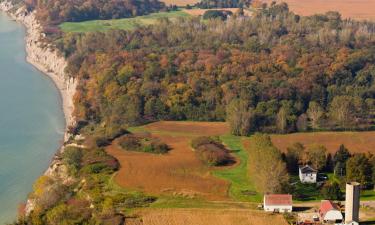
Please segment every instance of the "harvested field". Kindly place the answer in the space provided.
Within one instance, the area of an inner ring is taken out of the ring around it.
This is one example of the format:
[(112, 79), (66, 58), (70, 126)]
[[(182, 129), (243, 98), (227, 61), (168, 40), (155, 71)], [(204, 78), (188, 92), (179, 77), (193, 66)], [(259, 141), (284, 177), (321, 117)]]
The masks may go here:
[(229, 183), (211, 175), (209, 168), (200, 161), (190, 147), (190, 141), (193, 136), (208, 136), (225, 134), (230, 131), (226, 123), (172, 122), (158, 122), (141, 127), (135, 128), (135, 132), (150, 132), (152, 136), (158, 138), (172, 149), (168, 154), (163, 155), (159, 155), (147, 153), (126, 151), (120, 148), (115, 142), (107, 148), (107, 152), (119, 160), (121, 168), (115, 177), (115, 181), (121, 186), (126, 188), (139, 190), (154, 194), (169, 194), (188, 197), (202, 197), (209, 200), (222, 200), (228, 198), (227, 193), (229, 187)]
[[(216, 8), (214, 9), (185, 9), (183, 10), (184, 12), (190, 14), (188, 15), (197, 16), (201, 16), (208, 10), (227, 10), (233, 12), (231, 13), (236, 13), (238, 10), (238, 8)], [(244, 10), (245, 15), (249, 16), (250, 14), (251, 16), (251, 12), (247, 10)]]
[[(324, 13), (328, 11), (337, 11), (341, 13), (344, 18), (350, 18), (362, 20), (375, 20), (375, 0), (275, 0), (277, 3), (284, 2), (288, 3), (290, 9), (297, 14), (307, 16), (319, 13)], [(270, 4), (273, 0), (262, 0), (267, 3)]]
[(141, 218), (142, 219), (127, 220), (125, 225), (206, 225), (210, 224), (219, 225), (287, 225), (287, 223), (281, 215), (275, 215), (267, 214), (261, 211), (251, 211), (247, 209), (242, 210), (240, 209), (227, 209), (225, 210), (211, 209), (158, 209), (156, 210), (143, 210), (138, 212)]
[(304, 133), (299, 133), (283, 135), (271, 135), (272, 141), (280, 150), (284, 151), (295, 142), (299, 142), (303, 144), (307, 147), (313, 144), (319, 144), (323, 145), (327, 148), (329, 152), (333, 153), (339, 148), (340, 144), (344, 144), (351, 152), (359, 152), (363, 153), (370, 152), (375, 153), (375, 131), (370, 131), (368, 132), (326, 132)]

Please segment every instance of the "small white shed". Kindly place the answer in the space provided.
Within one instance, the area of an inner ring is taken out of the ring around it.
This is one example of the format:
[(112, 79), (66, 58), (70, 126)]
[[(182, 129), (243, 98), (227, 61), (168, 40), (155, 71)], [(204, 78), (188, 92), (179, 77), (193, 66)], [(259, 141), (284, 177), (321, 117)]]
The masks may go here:
[(286, 194), (267, 194), (269, 195), (264, 195), (264, 204), (263, 206), (265, 211), (268, 212), (274, 212), (281, 213), (292, 212), (292, 195)]
[(339, 208), (336, 204), (329, 200), (323, 200), (321, 203), (321, 205), (319, 211), (320, 216), (322, 221), (327, 223), (341, 223), (343, 220), (343, 216)]
[(312, 166), (306, 165), (304, 166), (300, 166), (299, 169), (299, 177), (301, 182), (304, 183), (316, 183), (317, 181), (317, 173), (318, 171), (311, 167)]

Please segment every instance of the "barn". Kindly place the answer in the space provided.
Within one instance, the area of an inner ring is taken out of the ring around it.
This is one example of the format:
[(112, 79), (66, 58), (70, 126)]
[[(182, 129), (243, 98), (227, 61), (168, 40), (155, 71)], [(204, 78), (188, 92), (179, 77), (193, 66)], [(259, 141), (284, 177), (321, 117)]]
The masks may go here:
[(323, 200), (321, 203), (319, 211), (319, 214), (322, 221), (326, 223), (341, 223), (343, 220), (343, 216), (337, 204), (336, 204), (329, 200)]
[(263, 207), (265, 211), (270, 212), (278, 212), (283, 213), (288, 212), (292, 212), (292, 195), (286, 194), (267, 194), (269, 195), (264, 195), (264, 202)]

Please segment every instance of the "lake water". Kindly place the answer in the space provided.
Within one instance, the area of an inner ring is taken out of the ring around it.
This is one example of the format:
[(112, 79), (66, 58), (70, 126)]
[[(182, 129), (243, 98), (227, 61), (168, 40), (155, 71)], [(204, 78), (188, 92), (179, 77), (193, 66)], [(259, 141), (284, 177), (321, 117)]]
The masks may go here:
[(25, 61), (24, 39), (25, 33), (25, 29), (19, 24), (9, 19), (5, 14), (0, 12), (0, 225), (16, 219), (17, 209), (20, 203), (25, 201), (28, 193), (32, 190), (32, 185), (36, 178), (41, 175), (48, 166), (54, 154), (57, 150), (62, 142), (65, 122), (61, 105), (61, 100), (57, 89), (49, 78), (37, 70)]

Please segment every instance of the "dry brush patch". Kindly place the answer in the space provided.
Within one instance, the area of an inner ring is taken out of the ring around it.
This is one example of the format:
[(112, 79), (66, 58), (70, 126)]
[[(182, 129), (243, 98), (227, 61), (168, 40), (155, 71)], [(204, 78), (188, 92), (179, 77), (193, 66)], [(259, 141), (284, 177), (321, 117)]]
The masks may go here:
[(168, 145), (171, 149), (168, 154), (160, 155), (138, 152), (125, 151), (118, 146), (116, 142), (107, 148), (107, 152), (119, 160), (121, 167), (114, 180), (122, 187), (139, 190), (154, 194), (161, 194), (165, 193), (193, 197), (203, 197), (210, 200), (218, 200), (227, 199), (227, 191), (230, 183), (212, 176), (209, 168), (198, 159), (190, 146), (190, 141), (192, 137), (200, 135), (220, 135), (230, 132), (226, 123), (219, 123), (175, 122), (159, 122), (147, 125), (143, 128), (157, 138)]
[(245, 209), (170, 209), (164, 209), (150, 210), (148, 209), (137, 212), (142, 220), (130, 220), (125, 224), (134, 225), (205, 225), (209, 224), (222, 225), (286, 225), (287, 223), (281, 215), (273, 215), (258, 211), (252, 211)]
[[(375, 20), (375, 0), (275, 0), (278, 3), (282, 2), (286, 2), (291, 10), (297, 14), (307, 16), (319, 13), (324, 13), (328, 11), (337, 11), (341, 13), (344, 18), (349, 18), (363, 20)], [(262, 0), (269, 4), (274, 0)]]
[(334, 153), (338, 149), (341, 144), (343, 144), (353, 153), (363, 153), (370, 152), (375, 153), (375, 131), (367, 131), (365, 132), (325, 132), (303, 133), (299, 133), (283, 135), (271, 135), (272, 143), (282, 151), (286, 151), (287, 147), (291, 146), (294, 142), (299, 142), (305, 145), (306, 148), (314, 144), (324, 145), (330, 153)]

